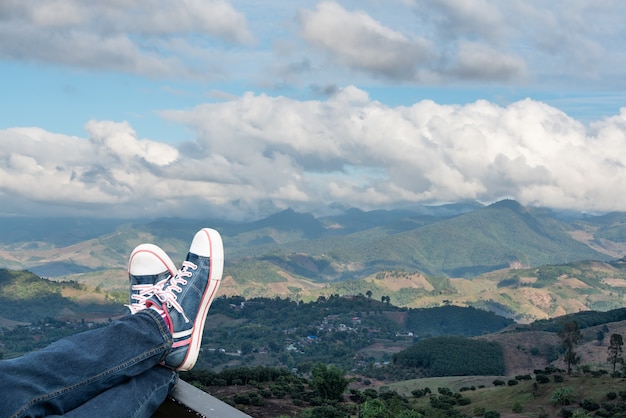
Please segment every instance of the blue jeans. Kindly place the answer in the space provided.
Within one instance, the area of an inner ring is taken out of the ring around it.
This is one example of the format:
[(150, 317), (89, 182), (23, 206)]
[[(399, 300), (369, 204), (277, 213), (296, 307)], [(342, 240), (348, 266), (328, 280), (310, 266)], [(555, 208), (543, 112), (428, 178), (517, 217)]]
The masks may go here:
[(60, 415), (74, 417), (150, 417), (164, 400), (176, 382), (177, 373), (159, 365), (170, 350), (172, 342), (171, 335), (160, 315), (150, 308), (133, 315), (127, 315), (107, 326), (66, 337), (42, 349), (14, 359), (0, 361), (0, 417), (32, 417)]

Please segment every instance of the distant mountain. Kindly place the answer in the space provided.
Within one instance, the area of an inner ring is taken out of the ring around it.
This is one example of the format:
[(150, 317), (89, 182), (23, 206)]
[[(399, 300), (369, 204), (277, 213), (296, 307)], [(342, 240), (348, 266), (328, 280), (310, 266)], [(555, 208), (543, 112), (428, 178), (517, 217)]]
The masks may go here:
[(125, 273), (128, 256), (133, 247), (144, 242), (153, 242), (164, 248), (176, 262), (183, 259), (195, 230), (205, 226), (215, 227), (223, 235), (226, 257), (224, 292), (249, 296), (278, 294), (285, 295), (319, 291), (322, 287), (377, 276), (391, 277), (396, 272), (432, 277), (472, 279), (490, 272), (510, 267), (529, 268), (589, 260), (603, 262), (621, 258), (626, 252), (626, 213), (617, 213), (595, 216), (523, 206), (511, 199), (486, 206), (473, 202), (436, 206), (420, 206), (390, 210), (363, 211), (354, 208), (335, 215), (320, 218), (288, 209), (263, 219), (237, 223), (213, 219), (192, 219), (166, 218), (141, 222), (68, 219), (20, 220), (21, 232), (10, 219), (0, 220), (0, 267), (31, 270), (44, 277), (56, 277), (77, 280), (102, 289), (123, 290), (127, 284)]
[[(316, 280), (332, 280), (363, 277), (382, 270), (401, 270), (419, 271), (432, 275), (445, 275), (453, 277), (469, 277), (514, 265), (531, 266), (564, 263), (580, 260), (608, 260), (610, 257), (573, 238), (568, 231), (572, 229), (569, 225), (553, 218), (540, 211), (532, 211), (513, 201), (504, 201), (455, 216), (443, 218), (405, 217), (358, 232), (336, 237), (290, 243), (273, 248), (271, 260), (292, 273)], [(307, 272), (305, 265), (319, 265), (320, 263), (329, 265), (324, 274), (316, 269)]]
[(129, 220), (119, 219), (73, 218), (39, 218), (15, 216), (5, 217), (0, 216), (0, 244), (10, 245), (11, 244), (33, 242), (44, 242), (58, 246), (65, 246), (70, 245), (110, 233), (125, 225), (135, 225), (139, 222)]

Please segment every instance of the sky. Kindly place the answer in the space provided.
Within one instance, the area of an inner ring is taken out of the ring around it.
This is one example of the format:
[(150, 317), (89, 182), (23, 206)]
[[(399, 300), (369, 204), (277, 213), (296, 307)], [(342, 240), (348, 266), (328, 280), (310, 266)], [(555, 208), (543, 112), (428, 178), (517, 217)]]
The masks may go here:
[(323, 215), (351, 206), (366, 210), (472, 201), (488, 204), (508, 197), (526, 205), (600, 213), (626, 210), (626, 28), (626, 2), (613, 0), (413, 0), (280, 1), (274, 0), (101, 0), (1, 0), (0, 13), (0, 215), (120, 217), (124, 218), (203, 217), (238, 220), (256, 219), (287, 208)]

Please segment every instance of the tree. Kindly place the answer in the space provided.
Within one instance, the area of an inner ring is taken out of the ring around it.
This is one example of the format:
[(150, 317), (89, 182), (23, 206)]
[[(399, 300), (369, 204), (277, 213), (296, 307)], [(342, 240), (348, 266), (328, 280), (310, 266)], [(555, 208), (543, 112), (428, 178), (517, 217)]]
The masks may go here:
[(622, 347), (624, 346), (622, 335), (620, 334), (612, 334), (610, 338), (608, 349), (608, 356), (607, 361), (612, 364), (613, 368), (613, 372), (615, 372), (617, 362), (618, 363), (623, 363)]
[(370, 299), (371, 299), (372, 295), (373, 294), (371, 290), (367, 290), (366, 293), (367, 298)]
[(240, 348), (241, 354), (241, 355), (245, 355), (250, 353), (253, 351), (254, 347), (251, 341), (246, 340), (244, 341), (243, 341)]
[(328, 366), (322, 363), (318, 363), (311, 371), (312, 377), (312, 385), (316, 392), (322, 399), (333, 400), (342, 400), (344, 392), (349, 384), (349, 380), (344, 377), (345, 373), (332, 365)]
[(390, 413), (387, 407), (384, 402), (378, 399), (370, 399), (364, 403), (361, 407), (360, 418), (386, 418), (390, 417)]
[(582, 338), (582, 334), (576, 321), (571, 321), (563, 324), (563, 328), (558, 334), (561, 339), (566, 350), (564, 356), (564, 360), (567, 366), (567, 373), (571, 374), (571, 366), (577, 364), (580, 360), (580, 358), (575, 351), (575, 347)]

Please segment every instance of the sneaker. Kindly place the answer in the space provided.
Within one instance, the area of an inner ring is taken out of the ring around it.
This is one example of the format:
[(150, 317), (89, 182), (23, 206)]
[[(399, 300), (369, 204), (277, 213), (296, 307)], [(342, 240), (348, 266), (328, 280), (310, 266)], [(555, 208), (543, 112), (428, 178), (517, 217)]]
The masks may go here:
[(158, 246), (151, 244), (141, 244), (134, 249), (131, 254), (128, 265), (128, 272), (130, 284), (130, 288), (129, 305), (125, 305), (130, 309), (131, 314), (134, 314), (141, 310), (146, 308), (145, 304), (146, 300), (150, 298), (158, 288), (162, 288), (168, 279), (176, 274), (177, 269), (168, 255)]
[(201, 344), (203, 331), (208, 310), (216, 294), (221, 281), (223, 268), (224, 258), (223, 246), (221, 236), (216, 230), (205, 228), (196, 233), (190, 246), (188, 255), (181, 268), (165, 285), (162, 289), (158, 289), (151, 298), (146, 301), (146, 305), (160, 312), (172, 334), (173, 341), (172, 348), (165, 358), (164, 365), (179, 372), (189, 370), (195, 365)]

